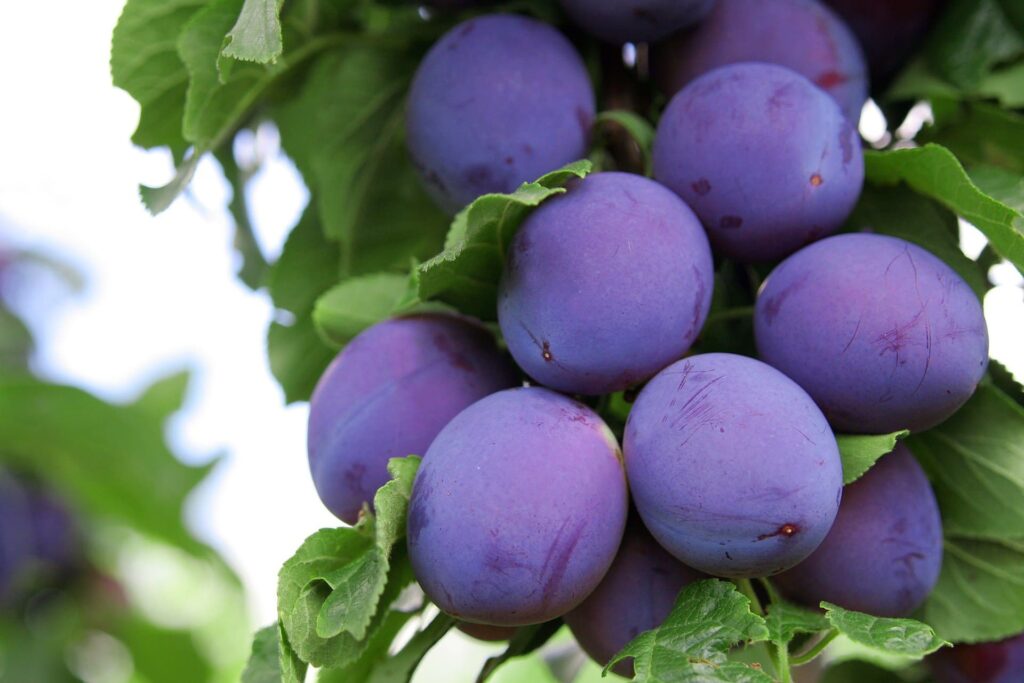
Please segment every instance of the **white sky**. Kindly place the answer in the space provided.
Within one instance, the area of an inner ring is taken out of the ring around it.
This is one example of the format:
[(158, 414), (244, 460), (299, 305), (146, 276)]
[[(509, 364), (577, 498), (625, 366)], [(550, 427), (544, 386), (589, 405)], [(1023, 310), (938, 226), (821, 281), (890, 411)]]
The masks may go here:
[[(83, 295), (46, 313), (36, 368), (47, 377), (79, 385), (110, 399), (128, 399), (157, 377), (184, 366), (196, 369), (186, 409), (171, 428), (171, 443), (184, 458), (198, 462), (221, 450), (229, 456), (204, 487), (189, 514), (195, 530), (223, 551), (246, 583), (256, 624), (273, 620), (277, 569), (311, 531), (336, 522), (321, 506), (309, 478), (305, 454), (306, 407), (284, 408), (282, 395), (268, 370), (263, 342), (272, 311), (266, 295), (252, 293), (234, 279), (229, 222), (223, 209), (227, 192), (214, 164), (201, 165), (193, 184), (194, 202), (180, 201), (162, 215), (152, 219), (137, 202), (136, 183), (162, 184), (172, 173), (167, 155), (136, 150), (129, 141), (139, 110), (130, 96), (111, 87), (108, 68), (109, 36), (124, 0), (93, 0), (89, 2), (17, 3), (0, 24), (0, 240), (57, 253), (87, 274), (88, 286)], [(264, 247), (274, 256), (306, 196), (285, 161), (272, 161), (252, 194)], [(1004, 267), (998, 273), (999, 286), (986, 300), (994, 352), (1024, 377), (1024, 306), (1015, 271)]]

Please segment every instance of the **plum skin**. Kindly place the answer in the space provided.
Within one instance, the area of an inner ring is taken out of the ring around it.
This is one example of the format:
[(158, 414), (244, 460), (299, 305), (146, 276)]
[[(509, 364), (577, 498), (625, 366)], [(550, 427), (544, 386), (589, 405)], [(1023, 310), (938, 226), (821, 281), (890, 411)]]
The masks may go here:
[(845, 21), (861, 45), (876, 86), (882, 81), (887, 82), (919, 47), (936, 15), (943, 5), (943, 0), (836, 0), (824, 0), (826, 4)]
[(815, 552), (795, 567), (774, 578), (787, 597), (815, 607), (824, 600), (848, 609), (884, 617), (908, 616), (927, 598), (938, 580), (943, 554), (942, 522), (937, 501), (923, 470), (907, 447), (900, 442), (892, 452), (884, 456), (861, 478), (846, 486), (836, 519), (829, 534)]
[(444, 210), (454, 213), (484, 193), (511, 192), (519, 186), (586, 155), (595, 107), (594, 93), (584, 63), (569, 41), (551, 26), (524, 16), (495, 14), (473, 18), (454, 27), (434, 45), (419, 65), (409, 92), (406, 119), (408, 150), (428, 192)]
[(759, 356), (798, 382), (817, 402), (837, 430), (862, 433), (885, 433), (903, 429), (918, 431), (935, 426), (954, 413), (971, 396), (987, 367), (988, 339), (982, 307), (972, 290), (949, 266), (927, 251), (902, 239), (876, 234), (841, 234), (809, 246), (779, 264), (765, 282), (756, 302), (755, 335)]
[(821, 543), (834, 521), (842, 491), (842, 469), (837, 443), (824, 417), (808, 395), (796, 384), (775, 369), (754, 359), (723, 352), (686, 357), (657, 374), (641, 391), (631, 411), (625, 428), (624, 455), (633, 501), (644, 522), (658, 542), (682, 562), (708, 574), (738, 578), (774, 575), (801, 562)]
[(0, 611), (31, 597), (33, 589), (41, 587), (63, 587), (83, 565), (82, 533), (73, 512), (64, 501), (53, 492), (39, 483), (4, 469), (0, 469)]
[[(601, 665), (605, 664), (634, 638), (641, 633), (659, 626), (671, 612), (680, 591), (687, 585), (707, 576), (679, 562), (658, 544), (638, 519), (631, 517), (621, 545), (613, 563), (601, 583), (580, 605), (563, 617), (579, 644), (589, 656)], [(633, 678), (632, 660), (624, 660), (615, 665), (612, 670), (622, 676)]]
[(595, 37), (610, 43), (645, 42), (660, 40), (675, 31), (691, 25), (703, 19), (712, 10), (715, 0), (562, 0), (561, 5), (576, 24)]
[(695, 30), (680, 32), (656, 47), (651, 59), (655, 79), (663, 91), (670, 97), (701, 75), (722, 66), (739, 62), (767, 62), (787, 67), (801, 74), (831, 95), (838, 103), (847, 119), (855, 126), (859, 122), (861, 110), (868, 96), (867, 66), (859, 44), (850, 30), (836, 14), (816, 0), (719, 0), (710, 14)]
[(516, 371), (505, 355), (499, 352), (492, 336), (483, 327), (467, 319), (449, 315), (430, 314), (393, 318), (372, 326), (355, 337), (330, 364), (319, 381), (311, 399), (307, 438), (309, 463), (315, 487), (326, 507), (344, 522), (355, 524), (364, 503), (372, 504), (375, 491), (388, 480), (387, 463), (390, 458), (423, 454), (439, 431), (464, 408), (484, 396), (516, 384)]
[(713, 264), (709, 244), (700, 223), (684, 202), (658, 183), (638, 175), (612, 172), (593, 174), (572, 186), (567, 193), (548, 200), (526, 218), (509, 247), (498, 299), (498, 319), (510, 351), (520, 367), (541, 384), (561, 391), (584, 394), (600, 394), (624, 389), (648, 378), (686, 352), (702, 327), (709, 309), (713, 285)]
[(800, 247), (837, 230), (855, 206), (863, 185), (864, 167), (857, 133), (845, 119), (834, 101), (796, 72), (772, 64), (740, 63), (716, 69), (692, 82), (672, 99), (659, 122), (653, 149), (655, 178), (676, 192), (700, 217), (717, 252), (743, 262), (771, 261), (787, 255)]
[(928, 663), (937, 683), (1018, 683), (1024, 679), (1024, 633), (1000, 641), (971, 644), (958, 644), (951, 648), (943, 648), (928, 658)]
[(441, 609), (463, 621), (500, 626), (518, 626), (545, 622), (573, 609), (597, 586), (611, 564), (622, 537), (628, 506), (625, 478), (615, 438), (594, 411), (568, 398), (537, 386), (500, 391), (470, 406), (450, 422), (431, 444), (415, 480), (410, 501), (407, 540), (414, 574), (426, 593)]

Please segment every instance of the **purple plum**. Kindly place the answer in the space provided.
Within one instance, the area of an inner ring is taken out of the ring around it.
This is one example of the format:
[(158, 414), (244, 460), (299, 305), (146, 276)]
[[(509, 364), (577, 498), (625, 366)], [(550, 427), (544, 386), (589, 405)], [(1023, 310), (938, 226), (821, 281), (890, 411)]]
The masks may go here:
[(570, 42), (550, 25), (523, 16), (496, 14), (473, 18), (454, 27), (433, 46), (419, 66), (409, 94), (406, 118), (409, 151), (428, 191), (441, 207), (453, 214), (482, 194), (513, 191), (521, 184), (586, 156), (595, 107), (594, 94), (584, 63)]
[(848, 609), (884, 617), (907, 616), (920, 606), (936, 584), (941, 566), (943, 545), (942, 524), (938, 505), (925, 473), (906, 446), (897, 443), (896, 449), (882, 458), (862, 477), (845, 488), (838, 514), (830, 532), (818, 549), (797, 566), (774, 578), (787, 597), (815, 607), (823, 600)]
[(879, 81), (886, 81), (897, 72), (920, 45), (927, 31), (945, 0), (825, 0), (826, 4), (845, 21), (860, 43), (870, 68), (872, 78), (877, 86)]
[(760, 63), (740, 63), (719, 68), (693, 81), (672, 99), (659, 123), (653, 149), (655, 178), (676, 192), (699, 216), (717, 253), (745, 262), (773, 261), (839, 228), (855, 205), (863, 185), (864, 169), (858, 136), (832, 99), (798, 73), (784, 67)]
[(1024, 680), (1024, 633), (1001, 641), (971, 644), (959, 644), (954, 647), (940, 650), (928, 658), (929, 665), (937, 683), (1019, 683)]
[(774, 575), (798, 564), (815, 550), (832, 527), (842, 492), (842, 467), (836, 442), (825, 418), (809, 396), (795, 383), (773, 368), (752, 358), (723, 353), (690, 356), (661, 371), (641, 391), (629, 415), (625, 430), (624, 450), (627, 473), (635, 506), (655, 539), (683, 563), (707, 573), (731, 578)]
[(429, 448), (414, 483), (408, 517), (408, 547), (413, 570), (424, 591), (442, 610), (464, 621), (502, 626), (518, 626), (545, 622), (574, 609), (600, 582), (614, 559), (626, 522), (628, 498), (620, 451), (610, 430), (592, 410), (570, 399), (543, 388), (527, 387), (502, 391), (483, 399), (463, 411), (444, 428)]
[(845, 115), (855, 127), (868, 94), (867, 70), (863, 54), (855, 37), (839, 17), (817, 0), (719, 0), (710, 14), (695, 30), (681, 32), (658, 46), (651, 57), (652, 70), (659, 85), (670, 97), (696, 78), (718, 67), (739, 62), (765, 62), (781, 65), (796, 71), (827, 92), (838, 102)]
[(700, 330), (709, 310), (713, 284), (713, 263), (707, 239), (697, 218), (684, 202), (658, 183), (637, 175), (613, 172), (592, 175), (572, 186), (566, 194), (548, 200), (523, 223), (510, 246), (498, 301), (499, 323), (516, 363), (538, 382), (561, 391), (584, 394), (601, 394), (620, 390), (643, 381), (685, 354)]
[(517, 627), (497, 626), (460, 621), (456, 623), (456, 628), (465, 634), (475, 639), (487, 642), (497, 642), (509, 640), (518, 631)]
[(516, 372), (506, 356), (498, 351), (493, 337), (480, 324), (454, 315), (414, 315), (387, 320), (368, 328), (351, 341), (324, 372), (311, 399), (308, 432), (308, 457), (314, 484), (325, 506), (343, 521), (354, 524), (365, 502), (370, 504), (377, 489), (388, 481), (387, 463), (390, 458), (423, 454), (443, 427), (464, 408), (487, 395), (516, 384)]
[[(564, 620), (581, 646), (593, 660), (603, 665), (640, 633), (658, 627), (672, 610), (679, 592), (690, 583), (708, 577), (682, 564), (657, 544), (638, 519), (631, 518), (617, 555), (604, 579), (582, 604), (564, 616)], [(633, 676), (632, 660), (625, 660), (614, 666), (613, 671), (628, 678)]]
[(675, 31), (692, 25), (706, 17), (715, 4), (715, 0), (561, 0), (562, 6), (576, 24), (595, 37), (611, 43), (640, 42), (658, 41)]
[(806, 247), (775, 267), (758, 294), (755, 317), (755, 334), (759, 356), (798, 382), (816, 401), (837, 430), (862, 433), (886, 433), (902, 429), (918, 431), (937, 425), (955, 412), (971, 396), (987, 367), (988, 339), (982, 308), (975, 294), (949, 266), (924, 249), (898, 238), (874, 234), (847, 234), (835, 236)]

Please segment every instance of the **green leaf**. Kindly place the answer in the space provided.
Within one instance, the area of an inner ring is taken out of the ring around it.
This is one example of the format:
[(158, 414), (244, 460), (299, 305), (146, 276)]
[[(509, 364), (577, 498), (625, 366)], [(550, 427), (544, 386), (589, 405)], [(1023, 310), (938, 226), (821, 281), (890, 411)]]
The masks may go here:
[(111, 629), (111, 634), (127, 647), (131, 654), (135, 675), (149, 683), (179, 683), (183, 681), (210, 681), (214, 673), (212, 664), (198, 648), (194, 633), (190, 631), (169, 629), (156, 625), (136, 614), (132, 614), (118, 621)]
[(193, 537), (183, 524), (182, 509), (186, 497), (214, 466), (190, 467), (177, 460), (165, 444), (163, 433), (164, 414), (154, 414), (152, 401), (146, 400), (139, 406), (110, 405), (79, 389), (44, 383), (28, 377), (0, 377), (0, 459), (14, 463), (21, 469), (41, 474), (85, 513), (121, 522), (141, 532), (174, 545), (200, 557), (209, 557), (211, 551)]
[(127, 91), (141, 106), (139, 122), (132, 138), (136, 144), (145, 148), (169, 146), (179, 158), (187, 146), (182, 134), (182, 130), (188, 74), (177, 52), (177, 40), (183, 28), (193, 15), (206, 4), (204, 0), (128, 0), (113, 32), (111, 51), (111, 72), (114, 85)]
[(306, 663), (302, 661), (291, 645), (280, 619), (277, 624), (279, 647), (279, 664), (282, 675), (281, 683), (304, 683), (308, 667)]
[(995, 387), (982, 384), (969, 401), (952, 417), (937, 427), (912, 437), (906, 442), (928, 473), (940, 505), (945, 534), (994, 539), (1024, 538), (1024, 448), (1024, 409)]
[(344, 345), (363, 330), (393, 314), (404, 297), (408, 286), (408, 276), (394, 273), (376, 273), (347, 279), (329, 290), (318, 299), (312, 314), (315, 325), (324, 336), (339, 347)]
[(957, 159), (946, 149), (934, 143), (922, 147), (882, 152), (865, 151), (866, 174), (871, 183), (892, 184), (905, 182), (917, 191), (931, 197), (946, 206), (982, 231), (996, 251), (1024, 271), (1024, 217), (1016, 211), (981, 192), (971, 181)]
[(180, 410), (184, 404), (190, 380), (190, 373), (186, 371), (178, 371), (156, 381), (143, 391), (133, 405), (140, 410), (148, 413), (161, 420), (165, 420)]
[(268, 266), (256, 239), (250, 218), (245, 186), (254, 171), (241, 169), (236, 161), (230, 144), (226, 144), (213, 152), (220, 165), (225, 177), (231, 187), (231, 197), (228, 207), (235, 224), (234, 246), (242, 261), (237, 273), (237, 278), (252, 289), (257, 290), (263, 285)]
[(140, 185), (139, 189), (140, 197), (144, 205), (152, 215), (156, 215), (167, 209), (190, 182), (196, 170), (200, 156), (193, 150), (189, 157), (178, 166), (171, 181), (162, 186), (156, 187)]
[(632, 111), (624, 110), (611, 110), (599, 113), (595, 119), (595, 125), (599, 126), (606, 123), (613, 123), (622, 127), (630, 136), (639, 148), (644, 162), (645, 173), (650, 177), (652, 165), (652, 150), (655, 134), (655, 129), (648, 120)]
[(812, 634), (827, 630), (831, 627), (824, 614), (819, 611), (805, 608), (786, 602), (772, 602), (768, 609), (765, 618), (765, 623), (768, 630), (768, 639), (780, 647), (786, 647), (791, 640), (798, 634)]
[[(1019, 212), (1024, 211), (1024, 178), (1018, 173), (1011, 172), (996, 166), (981, 164), (970, 169), (970, 175), (972, 182), (988, 195), (1009, 207)], [(1024, 80), (1024, 73), (1021, 78)]]
[(935, 97), (931, 99), (935, 124), (922, 130), (917, 137), (918, 141), (937, 143), (947, 148), (964, 164), (971, 168), (981, 165), (993, 165), (1018, 173), (1024, 173), (1024, 116), (983, 102), (962, 102)]
[(730, 648), (742, 643), (768, 640), (769, 632), (764, 620), (751, 612), (749, 600), (738, 591), (733, 583), (714, 579), (689, 584), (680, 594), (672, 611), (661, 626), (639, 635), (611, 660), (605, 668), (606, 673), (616, 662), (633, 657), (636, 681), (656, 683), (674, 681), (686, 681), (770, 683), (773, 679), (764, 672), (745, 663), (726, 659)]
[(251, 61), (263, 64), (274, 62), (282, 53), (282, 34), (280, 22), (280, 12), (284, 0), (246, 0), (234, 26), (226, 36), (222, 55), (244, 61)]
[(403, 97), (418, 61), (418, 55), (389, 47), (383, 41), (379, 47), (359, 43), (327, 53), (318, 59), (301, 91), (273, 112), (280, 130), (283, 148), (295, 161), (311, 189), (327, 238), (339, 242), (342, 257), (341, 274), (346, 276), (407, 267), (410, 258), (425, 258), (439, 250), (448, 220), (427, 197), (405, 149)]
[(998, 640), (1024, 631), (1024, 539), (1016, 541), (992, 542), (958, 538), (947, 538), (945, 542), (943, 564), (937, 586), (930, 595), (922, 611), (924, 620), (934, 627), (939, 636), (955, 642), (977, 642)]
[(403, 648), (393, 655), (380, 662), (368, 678), (368, 683), (409, 683), (418, 665), (429, 650), (445, 635), (455, 622), (454, 618), (441, 612), (436, 616), (426, 628), (417, 632)]
[(486, 320), (493, 320), (496, 316), (497, 289), (504, 263), (507, 249), (518, 227), (531, 211), (548, 198), (566, 192), (565, 186), (571, 179), (585, 177), (593, 167), (589, 161), (577, 161), (532, 183), (525, 183), (512, 194), (492, 194), (481, 196), (456, 216), (447, 237), (444, 251), (421, 265), (419, 295), (421, 300), (439, 299), (470, 315)]
[(314, 207), (308, 207), (301, 219), (288, 237), (281, 255), (270, 271), (268, 278), (269, 292), (276, 307), (291, 314), (289, 322), (273, 322), (268, 331), (268, 353), (271, 370), (284, 390), (286, 401), (291, 402), (308, 399), (323, 371), (336, 354), (318, 334), (311, 317), (314, 303), (319, 295), (338, 281), (340, 262), (337, 247), (325, 239)]
[(487, 658), (477, 678), (475, 683), (485, 683), (500, 667), (511, 659), (532, 653), (541, 647), (561, 628), (562, 624), (560, 620), (556, 619), (545, 623), (519, 628), (512, 637), (507, 648), (497, 655)]
[(29, 358), (35, 346), (34, 340), (30, 331), (21, 319), (0, 304), (0, 371), (13, 373), (27, 371), (29, 362)]
[(212, 0), (187, 23), (178, 41), (179, 53), (189, 73), (189, 80), (183, 124), (185, 138), (205, 151), (218, 147), (254, 100), (256, 95), (269, 78), (270, 72), (268, 68), (250, 64), (240, 65), (232, 69), (229, 77), (223, 80), (218, 68), (218, 60), (225, 38), (239, 16), (243, 0)]
[(269, 364), (273, 374), (280, 384), (284, 392), (286, 402), (290, 403), (309, 399), (320, 377), (328, 365), (337, 353), (326, 346), (316, 330), (310, 317), (304, 317), (289, 325), (275, 322), (270, 325), (267, 342)]
[(1024, 407), (1024, 387), (1004, 365), (990, 358), (988, 372), (994, 386), (1004, 393), (1010, 398), (1016, 402), (1019, 406)]
[(318, 672), (317, 683), (366, 683), (377, 668), (385, 664), (389, 655), (389, 648), (403, 626), (415, 615), (411, 612), (403, 612), (390, 610), (378, 630), (368, 639), (366, 647), (359, 658), (344, 668), (324, 668)]
[(387, 466), (392, 478), (375, 493), (374, 500), (375, 515), (365, 515), (359, 523), (358, 530), (374, 539), (374, 547), (325, 578), (333, 590), (325, 601), (317, 620), (317, 635), (322, 638), (329, 638), (342, 633), (348, 633), (358, 640), (365, 638), (367, 628), (377, 610), (377, 602), (387, 582), (392, 550), (397, 541), (404, 537), (408, 505), (413, 482), (421, 460), (416, 455), (403, 458), (392, 458)]
[(937, 202), (902, 185), (895, 187), (869, 185), (865, 187), (857, 204), (844, 226), (844, 230), (855, 231), (865, 230), (897, 237), (918, 245), (942, 260), (961, 276), (981, 299), (989, 287), (985, 268), (966, 257), (959, 247), (959, 234), (956, 216)]
[(830, 624), (842, 634), (856, 643), (884, 653), (916, 658), (920, 658), (950, 644), (936, 635), (931, 626), (912, 619), (883, 618), (847, 610), (833, 604), (823, 601), (820, 606), (826, 610), (826, 617)]
[(836, 439), (838, 444), (843, 465), (844, 479), (844, 485), (848, 485), (863, 476), (877, 460), (893, 450), (898, 440), (902, 439), (909, 435), (909, 431), (905, 430), (882, 435), (837, 435)]
[(978, 94), (998, 100), (1002, 106), (1009, 108), (1024, 108), (1024, 61), (1006, 68), (991, 72), (982, 79), (977, 85)]
[(340, 258), (336, 244), (325, 239), (315, 206), (309, 206), (288, 236), (280, 256), (272, 268), (268, 277), (269, 292), (276, 307), (294, 313), (297, 317), (309, 316), (318, 297), (340, 280)]
[(372, 548), (372, 541), (351, 528), (321, 529), (307, 539), (292, 558), (286, 561), (279, 573), (278, 606), (281, 624), (295, 652), (301, 660), (319, 666), (344, 666), (357, 659), (361, 651), (359, 642), (346, 633), (327, 639), (317, 637), (315, 625), (318, 615), (331, 589), (326, 578)]
[(280, 683), (282, 679), (280, 656), (279, 625), (275, 623), (258, 631), (254, 636), (251, 654), (241, 677), (241, 683)]
[(935, 72), (950, 82), (966, 89), (972, 88), (995, 66), (1024, 52), (1024, 41), (1011, 25), (997, 0), (952, 0), (931, 35), (926, 49), (929, 62)]
[(393, 479), (378, 490), (374, 500), (378, 515), (365, 514), (356, 528), (324, 529), (311, 536), (282, 568), (279, 577), (278, 600), (281, 622), (295, 651), (303, 661), (319, 666), (342, 668), (354, 665), (367, 651), (376, 634), (385, 626), (390, 606), (413, 577), (403, 545), (395, 542), (404, 536), (407, 505), (419, 458), (413, 456), (403, 459), (392, 459), (388, 464)]

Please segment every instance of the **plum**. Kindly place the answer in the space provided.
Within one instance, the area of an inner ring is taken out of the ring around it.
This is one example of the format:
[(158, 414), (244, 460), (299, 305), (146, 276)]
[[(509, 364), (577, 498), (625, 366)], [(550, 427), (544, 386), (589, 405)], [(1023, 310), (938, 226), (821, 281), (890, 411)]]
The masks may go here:
[(61, 580), (73, 575), (83, 562), (80, 530), (71, 511), (63, 500), (39, 483), (5, 470), (0, 470), (0, 608), (9, 606), (29, 596), (32, 588), (59, 584)]
[(798, 385), (772, 367), (754, 359), (726, 353), (709, 353), (684, 358), (656, 375), (639, 394), (626, 422), (624, 446), (626, 468), (635, 506), (655, 539), (682, 562), (703, 572), (726, 577), (768, 576), (792, 567), (810, 555), (827, 535), (837, 512), (842, 491), (842, 467), (836, 441), (821, 411)]
[(676, 30), (689, 26), (703, 19), (712, 9), (716, 0), (561, 0), (561, 4), (573, 21), (593, 36), (610, 43), (645, 42), (660, 40)]
[(725, 65), (740, 62), (767, 62), (787, 67), (801, 74), (835, 98), (845, 115), (855, 127), (859, 121), (861, 109), (867, 98), (868, 88), (867, 70), (863, 54), (857, 40), (840, 18), (817, 0), (719, 0), (710, 14), (695, 30), (681, 32), (657, 46), (650, 60), (655, 79), (664, 92), (670, 97), (704, 73)]
[(837, 430), (864, 433), (885, 433), (903, 429), (918, 431), (937, 425), (958, 409), (973, 393), (987, 366), (988, 338), (981, 304), (971, 289), (948, 265), (922, 248), (895, 237), (859, 233), (834, 236), (804, 248), (777, 266), (767, 279), (758, 295), (755, 316), (755, 334), (759, 357), (793, 378), (813, 397)]
[(798, 73), (781, 66), (758, 63), (740, 63), (719, 68), (696, 79), (673, 98), (659, 122), (653, 149), (655, 178), (676, 192), (699, 216), (716, 251), (741, 262), (773, 261), (839, 228), (854, 207), (862, 189), (864, 169), (857, 133), (843, 116), (835, 102)]
[(497, 642), (509, 640), (519, 630), (515, 627), (498, 626), (460, 621), (456, 623), (456, 628), (465, 634), (475, 639), (487, 642)]
[[(604, 665), (637, 635), (660, 625), (672, 610), (678, 593), (689, 583), (708, 577), (682, 564), (657, 544), (637, 518), (631, 517), (620, 548), (606, 576), (594, 591), (575, 609), (564, 616), (564, 620), (583, 649), (599, 664)], [(614, 666), (613, 671), (628, 678), (633, 676), (632, 660), (625, 660)]]
[(408, 98), (406, 125), (410, 155), (429, 193), (441, 207), (453, 214), (481, 194), (511, 191), (520, 185), (586, 155), (595, 107), (594, 94), (584, 63), (569, 41), (550, 25), (522, 16), (495, 14), (473, 18), (454, 27), (433, 46), (417, 69)]
[(845, 21), (860, 43), (871, 72), (871, 77), (877, 87), (880, 82), (887, 81), (897, 72), (920, 45), (929, 27), (943, 4), (943, 0), (825, 0), (826, 4)]
[(1001, 641), (971, 644), (959, 644), (954, 647), (940, 650), (927, 659), (937, 683), (1020, 683), (1024, 678), (1024, 633)]
[(624, 389), (649, 377), (684, 354), (700, 331), (709, 309), (713, 283), (713, 266), (710, 247), (699, 222), (684, 202), (656, 182), (637, 175), (613, 172), (592, 175), (571, 187), (567, 193), (547, 201), (523, 223), (510, 246), (499, 294), (498, 311), (502, 332), (517, 363), (538, 382), (558, 390), (584, 394), (600, 394)]
[(464, 621), (501, 626), (520, 626), (548, 621), (573, 609), (596, 587), (610, 566), (621, 540), (627, 516), (627, 491), (619, 448), (610, 430), (592, 410), (568, 398), (540, 387), (523, 387), (494, 393), (464, 410), (441, 431), (427, 452), (412, 488), (408, 520), (408, 547), (414, 573), (427, 595), (444, 611)]
[(395, 318), (373, 325), (353, 339), (323, 373), (311, 398), (308, 431), (309, 464), (316, 489), (327, 509), (347, 523), (355, 523), (364, 503), (371, 503), (376, 490), (388, 480), (387, 463), (390, 458), (424, 454), (434, 437), (458, 412), (484, 396), (516, 384), (516, 371), (505, 355), (499, 352), (492, 336), (476, 322), (450, 315), (431, 314)]
[(894, 451), (886, 455), (859, 479), (846, 487), (836, 520), (824, 541), (806, 560), (774, 578), (787, 597), (815, 607), (824, 600), (848, 609), (884, 617), (907, 616), (920, 606), (936, 584), (941, 566), (943, 545), (942, 524), (938, 505), (925, 473), (905, 445), (898, 443)]

